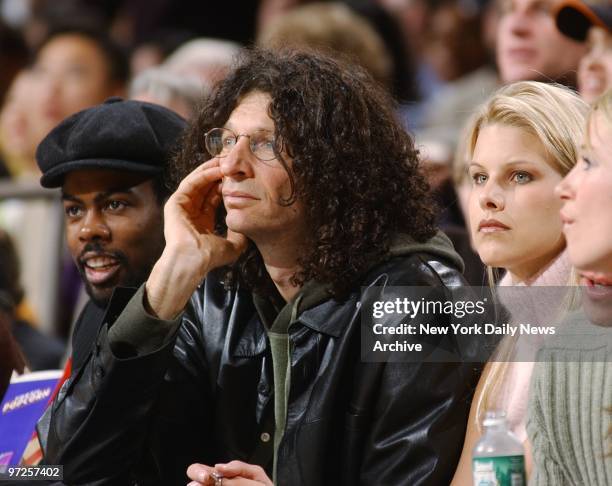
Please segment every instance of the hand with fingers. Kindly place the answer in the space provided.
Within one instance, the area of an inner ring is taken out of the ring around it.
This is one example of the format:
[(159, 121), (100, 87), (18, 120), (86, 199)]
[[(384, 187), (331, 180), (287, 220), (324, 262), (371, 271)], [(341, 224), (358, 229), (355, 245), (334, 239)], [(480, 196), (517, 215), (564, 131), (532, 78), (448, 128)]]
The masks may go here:
[(198, 285), (210, 270), (232, 263), (246, 249), (247, 241), (243, 235), (228, 230), (226, 237), (214, 233), (216, 209), (221, 202), (220, 187), (222, 176), (218, 159), (214, 158), (197, 167), (183, 180), (176, 191), (168, 200), (164, 209), (164, 231), (166, 246), (160, 258), (154, 267), (146, 284), (146, 300), (149, 311), (163, 319), (170, 319), (179, 314)]
[(213, 467), (201, 464), (193, 464), (188, 468), (187, 473), (188, 477), (193, 480), (188, 486), (273, 486), (272, 482), (263, 469), (259, 466), (246, 463), (239, 461), (233, 461), (226, 464), (217, 464)]

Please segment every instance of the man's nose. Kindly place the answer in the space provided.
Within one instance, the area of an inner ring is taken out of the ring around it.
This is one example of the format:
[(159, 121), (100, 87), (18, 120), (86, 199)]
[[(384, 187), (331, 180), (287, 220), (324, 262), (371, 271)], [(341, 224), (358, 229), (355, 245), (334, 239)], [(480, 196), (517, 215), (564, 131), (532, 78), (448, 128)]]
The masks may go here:
[(83, 241), (91, 241), (95, 239), (104, 240), (109, 240), (111, 235), (110, 229), (101, 214), (97, 211), (89, 211), (82, 221), (81, 227), (79, 233), (79, 238)]
[(530, 32), (531, 19), (529, 15), (524, 11), (520, 10), (515, 10), (515, 11), (508, 13), (508, 18), (506, 19), (508, 28), (512, 34), (516, 36), (523, 37), (528, 36)]
[(219, 166), (224, 177), (248, 177), (252, 176), (252, 167), (254, 156), (251, 151), (249, 144), (250, 144), (250, 139), (245, 136), (239, 137), (231, 151), (224, 157), (220, 158)]

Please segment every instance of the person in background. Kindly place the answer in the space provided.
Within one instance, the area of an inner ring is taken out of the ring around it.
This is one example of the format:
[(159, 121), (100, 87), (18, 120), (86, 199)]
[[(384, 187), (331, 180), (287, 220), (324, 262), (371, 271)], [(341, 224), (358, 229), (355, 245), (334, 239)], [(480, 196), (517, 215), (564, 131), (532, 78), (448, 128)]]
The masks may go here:
[(105, 33), (78, 27), (57, 27), (52, 30), (38, 48), (31, 69), (33, 82), (30, 95), (32, 99), (32, 111), (30, 115), (30, 122), (35, 135), (36, 143), (40, 142), (50, 130), (69, 115), (98, 104), (110, 97), (124, 95), (129, 74), (129, 68), (126, 54)]
[(205, 87), (206, 91), (210, 91), (214, 85), (227, 75), (240, 48), (239, 44), (226, 40), (211, 38), (196, 38), (185, 43), (176, 49), (164, 62), (161, 67), (180, 76), (198, 78)]
[(159, 104), (177, 113), (186, 119), (191, 119), (197, 107), (208, 93), (207, 86), (196, 76), (183, 76), (159, 67), (146, 69), (133, 78), (129, 87), (129, 99)]
[(612, 211), (612, 159), (610, 148), (612, 141), (612, 91), (607, 91), (594, 103), (587, 122), (579, 159), (576, 165), (557, 187), (557, 193), (562, 204), (561, 215), (570, 260), (580, 274), (583, 298), (583, 308), (570, 316), (560, 335), (555, 335), (540, 352), (531, 383), (527, 429), (533, 450), (534, 472), (530, 484), (537, 486), (552, 485), (608, 485), (612, 476)]
[[(111, 41), (107, 35), (96, 30), (71, 27), (58, 27), (51, 31), (38, 48), (28, 74), (24, 92), (19, 97), (26, 106), (17, 107), (27, 134), (27, 155), (32, 158), (33, 150), (53, 127), (66, 117), (78, 111), (103, 102), (109, 96), (124, 93), (128, 72), (127, 59), (122, 50)], [(67, 337), (72, 319), (79, 288), (71, 285), (78, 277), (68, 255), (49, 256), (49, 252), (42, 250), (41, 245), (49, 235), (59, 235), (60, 217), (56, 200), (42, 198), (28, 201), (12, 200), (1, 204), (2, 225), (13, 237), (23, 264), (22, 278), (36, 321), (44, 328), (53, 329), (59, 337)], [(24, 162), (28, 166), (21, 171), (31, 180), (40, 176), (34, 160), (30, 158)], [(50, 309), (48, 295), (54, 287), (49, 282), (57, 282), (59, 298), (54, 295), (52, 299), (57, 299), (57, 316)], [(41, 272), (50, 279), (43, 284), (40, 277)]]
[(434, 162), (450, 167), (452, 157), (459, 143), (461, 129), (475, 109), (499, 86), (522, 80), (532, 80), (558, 83), (572, 87), (576, 86), (576, 72), (580, 60), (586, 51), (585, 43), (563, 36), (555, 26), (555, 9), (563, 0), (491, 0), (490, 4), (482, 6), (483, 33), (495, 30), (496, 36), (494, 40), (485, 35), (482, 41), (491, 43), (487, 47), (494, 52), (498, 75), (493, 77), (490, 69), (479, 70), (467, 75), (464, 80), (458, 80), (439, 92), (427, 108), (423, 127), (417, 134), (417, 142), (436, 149), (430, 151), (439, 159)]
[(323, 3), (314, 2), (303, 6), (299, 6), (271, 20), (258, 34), (257, 42), (260, 46), (268, 48), (288, 47), (322, 49), (328, 52), (345, 57), (352, 62), (356, 62), (364, 68), (382, 85), (391, 90), (393, 78), (393, 64), (384, 42), (369, 22), (346, 5), (339, 2)]
[(13, 179), (31, 179), (38, 170), (34, 162), (34, 154), (38, 141), (33, 133), (32, 126), (30, 119), (32, 111), (32, 77), (29, 70), (23, 70), (16, 75), (5, 97), (0, 112), (0, 164), (4, 167), (5, 177)]
[[(489, 267), (507, 270), (499, 286), (564, 286), (573, 283), (574, 279), (567, 257), (559, 212), (560, 204), (553, 189), (575, 164), (583, 125), (588, 107), (574, 92), (561, 86), (535, 82), (519, 82), (501, 88), (478, 110), (467, 132), (466, 151), (468, 159), (468, 174), (472, 182), (468, 203), (469, 225), (474, 246), (483, 262)], [(510, 428), (526, 446), (527, 469), (531, 465), (525, 427), (528, 389), (535, 355), (519, 354), (519, 349), (531, 349), (532, 341), (522, 342), (519, 337), (505, 336), (485, 368), (478, 385), (472, 406), (462, 456), (452, 484), (459, 486), (472, 484), (471, 452), (482, 432), (482, 423), (486, 410), (496, 409), (506, 411)], [(512, 292), (500, 293), (500, 299), (515, 320), (524, 315), (537, 322), (553, 315), (558, 302), (540, 303), (539, 313), (526, 302), (513, 302)]]
[(534, 80), (559, 83), (575, 88), (577, 67), (586, 50), (584, 43), (568, 38), (559, 32), (555, 24), (555, 9), (562, 0), (498, 0), (500, 12), (496, 50), (497, 64), (501, 83), (505, 84), (523, 80)]
[(589, 4), (574, 0), (563, 2), (557, 12), (556, 23), (560, 32), (572, 39), (579, 41), (586, 41), (588, 51), (581, 59), (578, 67), (577, 82), (578, 90), (583, 98), (589, 103), (593, 102), (602, 94), (612, 86), (612, 5), (608, 3), (596, 4)]
[(36, 328), (33, 323), (21, 319), (17, 314), (17, 309), (24, 299), (24, 291), (20, 283), (20, 264), (15, 247), (8, 233), (0, 229), (0, 293), (2, 293), (3, 309), (5, 318), (10, 330), (23, 353), (28, 368), (33, 371), (59, 368), (65, 352), (65, 347), (59, 339), (45, 335)]

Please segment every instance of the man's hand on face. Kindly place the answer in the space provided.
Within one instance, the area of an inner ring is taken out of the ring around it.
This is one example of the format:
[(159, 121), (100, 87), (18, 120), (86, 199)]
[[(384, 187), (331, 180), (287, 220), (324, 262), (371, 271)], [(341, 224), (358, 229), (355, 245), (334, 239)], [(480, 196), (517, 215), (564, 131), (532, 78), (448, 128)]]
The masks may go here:
[(164, 208), (164, 231), (166, 246), (159, 260), (155, 265), (147, 282), (146, 287), (148, 310), (162, 319), (170, 319), (179, 314), (195, 289), (209, 271), (234, 262), (246, 248), (247, 240), (245, 236), (228, 230), (227, 237), (222, 237), (214, 234), (215, 218), (215, 210), (221, 202), (220, 187), (222, 176), (218, 159), (214, 158), (206, 162), (194, 170), (182, 181), (177, 190), (169, 199)]
[(233, 461), (226, 464), (217, 464), (213, 467), (201, 464), (193, 464), (188, 468), (187, 473), (188, 477), (193, 480), (188, 486), (216, 486), (214, 476), (212, 473), (216, 473), (224, 478), (221, 480), (222, 486), (273, 486), (272, 482), (260, 466), (248, 464), (240, 461)]

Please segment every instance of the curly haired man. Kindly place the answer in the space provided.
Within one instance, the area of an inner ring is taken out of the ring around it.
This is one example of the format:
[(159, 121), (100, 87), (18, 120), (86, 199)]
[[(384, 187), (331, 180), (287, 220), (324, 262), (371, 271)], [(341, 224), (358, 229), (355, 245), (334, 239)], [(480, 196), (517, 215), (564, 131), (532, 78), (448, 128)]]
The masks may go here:
[(445, 295), (451, 286), (463, 285), (460, 259), (434, 225), (434, 212), (411, 139), (394, 117), (392, 102), (366, 73), (355, 67), (312, 52), (251, 50), (244, 53), (236, 68), (213, 92), (188, 130), (172, 171), (182, 181), (164, 209), (166, 247), (145, 285), (135, 292), (116, 292), (87, 366), (63, 388), (54, 404), (46, 461), (64, 465), (64, 476), (70, 483), (121, 484), (184, 484), (188, 475), (195, 485), (267, 485), (448, 484), (461, 450), (472, 390), (479, 371), (469, 363), (364, 362), (360, 358), (361, 287), (420, 286)]

